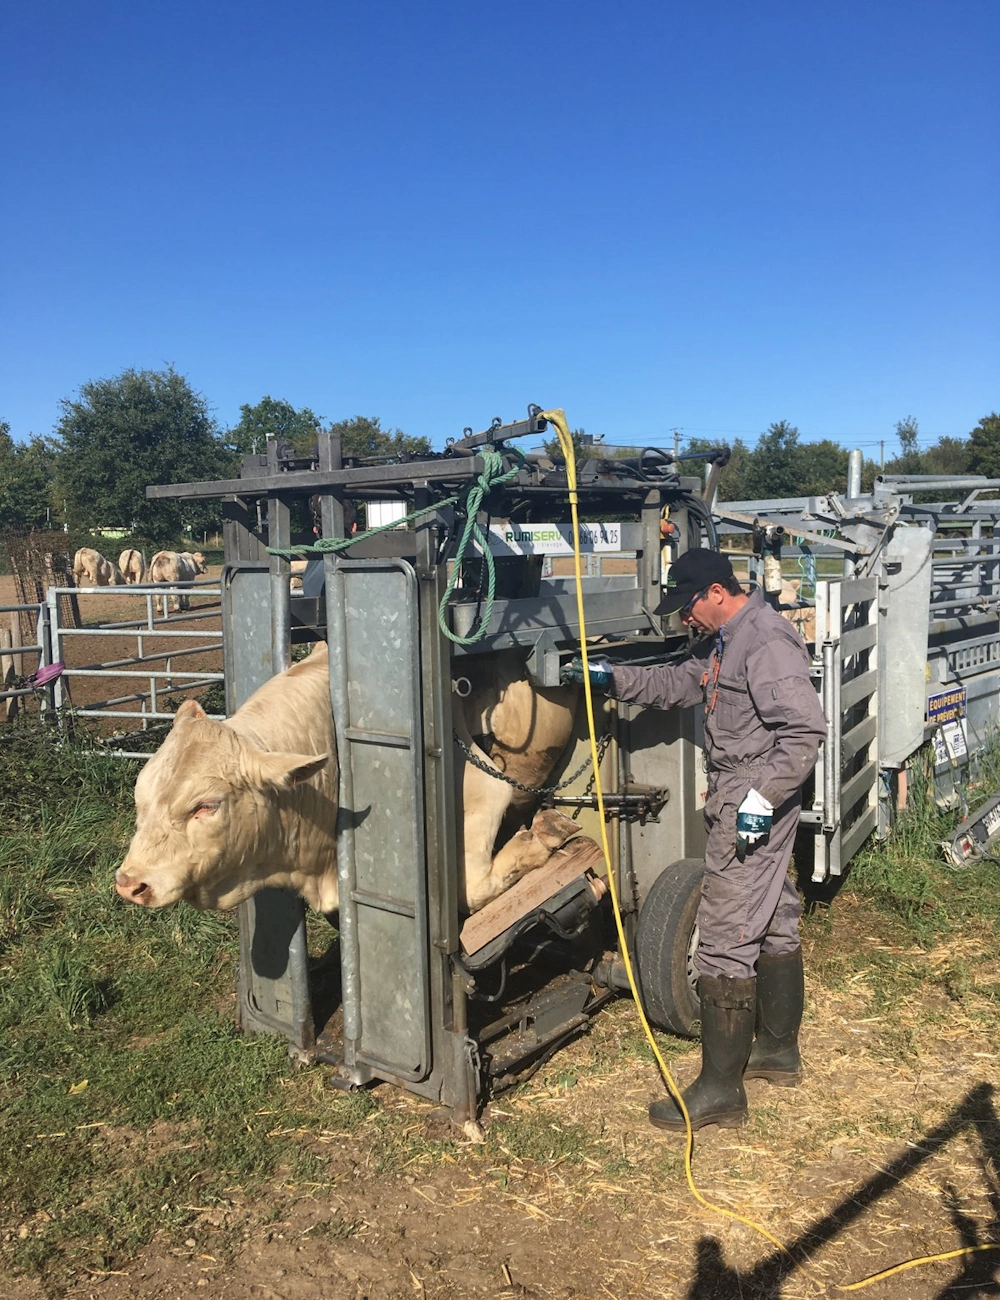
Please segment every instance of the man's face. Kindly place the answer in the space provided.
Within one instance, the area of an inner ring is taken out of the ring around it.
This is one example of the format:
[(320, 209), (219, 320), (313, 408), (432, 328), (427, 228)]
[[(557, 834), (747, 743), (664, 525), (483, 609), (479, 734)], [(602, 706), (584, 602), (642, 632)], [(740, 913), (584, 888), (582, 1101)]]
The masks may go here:
[(701, 634), (715, 634), (726, 620), (723, 610), (726, 594), (720, 583), (714, 583), (709, 585), (681, 610), (680, 616), (685, 625), (692, 627)]

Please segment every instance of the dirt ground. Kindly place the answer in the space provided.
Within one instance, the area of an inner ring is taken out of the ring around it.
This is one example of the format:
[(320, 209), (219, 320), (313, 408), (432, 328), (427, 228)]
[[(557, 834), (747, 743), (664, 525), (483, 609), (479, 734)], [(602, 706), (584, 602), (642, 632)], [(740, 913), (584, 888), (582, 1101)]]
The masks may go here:
[[(685, 1182), (682, 1138), (656, 1132), (645, 1121), (646, 1106), (662, 1089), (651, 1057), (639, 1050), (636, 1010), (626, 998), (600, 1013), (590, 1034), (564, 1049), (536, 1079), (493, 1103), (485, 1117), (490, 1143), (444, 1125), (428, 1105), (384, 1084), (375, 1091), (380, 1111), (354, 1132), (324, 1131), (304, 1136), (321, 1160), (322, 1175), (308, 1185), (277, 1178), (268, 1195), (249, 1200), (235, 1187), (227, 1204), (200, 1207), (190, 1192), (194, 1221), (179, 1239), (164, 1232), (124, 1268), (79, 1276), (66, 1294), (74, 1300), (176, 1300), (195, 1295), (230, 1300), (459, 1300), (466, 1297), (641, 1300), (652, 1297), (718, 1300), (839, 1295), (846, 1284), (912, 1257), (1000, 1240), (1000, 1119), (997, 1107), (998, 1058), (993, 1004), (1000, 965), (992, 954), (894, 947), (858, 900), (843, 896), (825, 920), (808, 923), (805, 938), (809, 999), (803, 1034), (806, 1080), (797, 1090), (750, 1082), (751, 1122), (742, 1130), (707, 1129), (695, 1137), (693, 1176), (705, 1199), (763, 1225), (788, 1251), (694, 1199)], [(870, 1287), (872, 1296), (924, 1300), (1000, 1294), (1000, 1254), (991, 1251), (903, 1272)], [(925, 979), (926, 994), (906, 1005), (878, 1009), (878, 990), (866, 970), (829, 984), (844, 952), (861, 948), (906, 963)], [(364, 1132), (387, 1113), (402, 1119), (414, 1142), (413, 1160), (381, 1173)], [(517, 1120), (525, 1117), (571, 1143), (552, 1159), (517, 1146)], [(0, 1279), (0, 1300), (42, 1300), (39, 1283)], [(956, 963), (970, 973), (960, 998), (950, 997), (940, 977)], [(698, 1051), (693, 1045), (675, 1064), (682, 1085), (697, 1071)]]

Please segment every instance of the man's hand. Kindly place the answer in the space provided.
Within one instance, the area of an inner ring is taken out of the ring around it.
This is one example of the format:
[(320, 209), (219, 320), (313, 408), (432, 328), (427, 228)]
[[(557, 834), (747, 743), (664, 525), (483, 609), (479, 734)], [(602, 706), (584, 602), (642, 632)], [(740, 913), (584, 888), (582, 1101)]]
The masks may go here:
[[(589, 679), (592, 686), (606, 691), (612, 684), (613, 676), (611, 664), (603, 659), (593, 659), (588, 656)], [(582, 684), (584, 680), (584, 673), (582, 660), (578, 655), (568, 664), (564, 665), (560, 672), (560, 683), (565, 684)]]
[(745, 859), (747, 850), (759, 841), (767, 842), (773, 819), (773, 805), (752, 787), (738, 807), (736, 823), (736, 857), (742, 863)]

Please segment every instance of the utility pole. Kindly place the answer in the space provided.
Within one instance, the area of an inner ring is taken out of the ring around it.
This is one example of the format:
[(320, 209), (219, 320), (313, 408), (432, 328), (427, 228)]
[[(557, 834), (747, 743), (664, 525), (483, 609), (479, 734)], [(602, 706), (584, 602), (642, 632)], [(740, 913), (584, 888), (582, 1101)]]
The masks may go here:
[(676, 461), (679, 455), (680, 433), (679, 429), (676, 428), (672, 430), (674, 446), (674, 460)]
[(885, 464), (884, 451), (884, 438), (880, 442), (880, 473), (884, 473)]

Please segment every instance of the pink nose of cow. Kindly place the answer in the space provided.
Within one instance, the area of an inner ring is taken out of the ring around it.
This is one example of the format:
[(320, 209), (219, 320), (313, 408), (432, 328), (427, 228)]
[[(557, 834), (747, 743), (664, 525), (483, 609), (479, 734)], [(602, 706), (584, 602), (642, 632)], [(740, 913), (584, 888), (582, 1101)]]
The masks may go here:
[(115, 888), (123, 899), (141, 905), (148, 905), (152, 897), (152, 892), (147, 884), (137, 880), (120, 869), (116, 872)]

